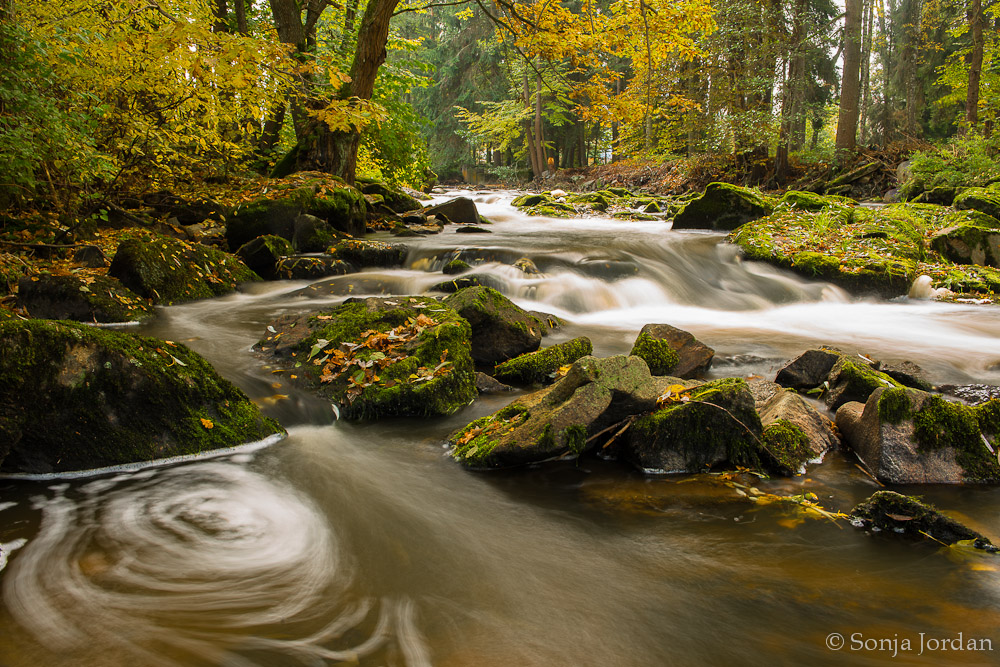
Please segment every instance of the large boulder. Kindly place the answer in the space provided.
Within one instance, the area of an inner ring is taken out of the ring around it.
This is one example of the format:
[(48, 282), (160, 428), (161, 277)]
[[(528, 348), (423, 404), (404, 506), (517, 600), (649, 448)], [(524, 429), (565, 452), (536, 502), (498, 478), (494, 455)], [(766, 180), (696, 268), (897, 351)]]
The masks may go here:
[(690, 201), (674, 218), (673, 229), (692, 229), (733, 230), (747, 222), (772, 214), (776, 202), (750, 189), (724, 183), (710, 183), (701, 196)]
[[(337, 232), (360, 236), (365, 233), (368, 204), (360, 191), (328, 176), (305, 173), (288, 179), (259, 198), (239, 205), (226, 223), (226, 238), (230, 248), (235, 249), (259, 236), (273, 234), (291, 241), (296, 238), (296, 219), (304, 213), (321, 220), (322, 237), (309, 244), (321, 247), (296, 247), (300, 252), (317, 251), (334, 240)], [(316, 237), (316, 232), (307, 236), (300, 229), (299, 240)]]
[(444, 303), (456, 310), (472, 326), (472, 357), (476, 363), (491, 366), (529, 352), (537, 350), (541, 342), (543, 325), (537, 319), (519, 307), (498, 291), (489, 287), (479, 286), (461, 289), (444, 299)]
[(853, 508), (850, 515), (851, 524), (868, 531), (903, 537), (913, 540), (933, 540), (937, 543), (949, 545), (968, 541), (972, 547), (994, 554), (999, 550), (989, 539), (917, 498), (882, 489)]
[(755, 408), (754, 398), (744, 380), (735, 377), (709, 382), (678, 393), (660, 409), (635, 420), (616, 454), (643, 471), (668, 472), (699, 472), (720, 464), (758, 468), (763, 467), (760, 454), (763, 429)]
[(256, 347), (279, 365), (286, 365), (314, 389), (337, 404), (341, 415), (350, 419), (369, 419), (393, 416), (436, 416), (450, 414), (471, 402), (477, 396), (475, 372), (470, 352), (470, 325), (451, 308), (431, 298), (402, 296), (390, 298), (350, 299), (335, 309), (306, 316), (280, 318), (269, 326), (270, 335)]
[(216, 249), (158, 235), (148, 235), (123, 241), (118, 247), (108, 273), (134, 292), (159, 304), (169, 304), (216, 296), (234, 291), (239, 283), (259, 280), (258, 276), (236, 257)]
[(872, 473), (881, 481), (888, 483), (999, 483), (1000, 479), (996, 437), (1000, 430), (1000, 399), (994, 399), (978, 406), (972, 407), (949, 401), (939, 396), (908, 388), (883, 388), (875, 389), (865, 404), (854, 402), (843, 405), (836, 413), (836, 423), (845, 439)]
[(1000, 219), (1000, 192), (991, 188), (967, 188), (961, 192), (954, 198), (953, 203), (954, 208), (961, 210), (975, 210), (983, 213), (996, 219)]
[(494, 370), (494, 377), (504, 383), (524, 385), (531, 384), (545, 384), (551, 382), (560, 368), (593, 353), (592, 342), (586, 337), (579, 337), (571, 340), (519, 356), (497, 365)]
[(704, 374), (710, 366), (714, 355), (714, 350), (697, 340), (692, 334), (667, 324), (647, 324), (641, 329), (630, 354), (639, 356), (646, 361), (653, 375), (669, 375), (684, 378), (691, 378)]
[(427, 216), (436, 216), (439, 218), (444, 217), (448, 222), (459, 224), (479, 224), (481, 220), (474, 201), (465, 197), (459, 197), (431, 207), (425, 210)]
[(64, 275), (43, 275), (24, 277), (18, 282), (18, 303), (27, 310), (31, 318), (69, 320), (106, 323), (136, 321), (150, 317), (155, 313), (149, 302), (124, 286), (118, 280), (104, 275), (86, 276), (76, 274)]
[(67, 322), (32, 320), (0, 322), (0, 470), (11, 472), (44, 473), (97, 468), (194, 453), (256, 441), (284, 431), (277, 423), (262, 416), (258, 408), (236, 387), (218, 375), (204, 359), (181, 344)]
[(475, 421), (450, 436), (453, 458), (466, 466), (479, 469), (509, 467), (539, 462), (567, 455), (577, 457), (596, 445), (590, 438), (630, 415), (652, 410), (655, 406), (660, 386), (650, 374), (645, 362), (636, 357), (619, 356), (607, 358), (585, 356), (575, 362), (565, 376), (549, 387), (518, 398), (498, 412)]
[(979, 211), (961, 211), (948, 217), (948, 226), (935, 233), (931, 239), (931, 246), (947, 259), (960, 264), (975, 264), (986, 266), (1000, 267), (1000, 220)]

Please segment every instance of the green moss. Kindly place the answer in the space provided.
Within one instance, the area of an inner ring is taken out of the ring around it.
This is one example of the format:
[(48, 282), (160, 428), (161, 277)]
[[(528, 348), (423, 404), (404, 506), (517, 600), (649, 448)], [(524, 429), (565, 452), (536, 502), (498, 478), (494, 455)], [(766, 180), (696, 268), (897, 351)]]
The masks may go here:
[(635, 342), (630, 354), (642, 358), (647, 364), (652, 375), (669, 375), (679, 361), (678, 353), (670, 345), (667, 341), (653, 337), (645, 332), (641, 332)]
[(572, 205), (558, 202), (551, 203), (534, 206), (530, 206), (522, 209), (524, 213), (534, 216), (552, 217), (559, 218), (567, 218), (576, 215), (576, 210)]
[(747, 222), (772, 214), (776, 204), (774, 200), (755, 191), (730, 184), (717, 182), (709, 184), (701, 196), (692, 200), (675, 216), (674, 223), (676, 228), (696, 228), (726, 230), (732, 230)]
[(959, 210), (970, 209), (979, 211), (995, 218), (1000, 218), (1000, 193), (986, 188), (968, 188), (956, 196), (953, 203), (954, 207)]
[(982, 440), (983, 434), (979, 422), (997, 424), (993, 419), (997, 412), (997, 405), (991, 401), (978, 409), (943, 399), (932, 394), (913, 418), (915, 439), (921, 448), (930, 450), (953, 448), (956, 452), (956, 461), (964, 469), (966, 482), (995, 482), (1000, 480), (1000, 467), (995, 454), (990, 452)]
[(578, 424), (567, 427), (560, 432), (561, 438), (563, 442), (574, 456), (578, 458), (582, 453), (586, 447), (587, 435), (587, 429), (583, 426)]
[[(67, 322), (31, 320), (0, 322), (0, 404), (14, 406), (0, 428), (8, 453), (0, 469), (25, 471), (78, 470), (153, 459), (233, 446), (281, 432), (280, 426), (265, 417), (235, 386), (219, 376), (204, 359), (184, 346), (159, 340)], [(7, 452), (0, 446), (0, 458)]]
[(879, 417), (882, 422), (892, 424), (898, 424), (908, 419), (912, 416), (911, 404), (909, 394), (907, 390), (901, 387), (893, 387), (885, 390), (878, 399), (878, 407)]
[(468, 270), (472, 267), (468, 263), (460, 259), (454, 259), (443, 266), (443, 273), (447, 275), (454, 275)]
[(631, 428), (630, 440), (642, 466), (648, 468), (657, 467), (657, 451), (674, 449), (682, 452), (687, 461), (686, 470), (697, 469), (720, 453), (731, 465), (761, 470), (760, 443), (762, 427), (754, 406), (753, 398), (745, 381), (739, 378), (727, 378), (706, 383), (686, 392), (687, 401), (673, 403), (635, 421)]
[(521, 384), (544, 383), (549, 382), (560, 367), (571, 363), (584, 356), (591, 354), (593, 350), (591, 342), (587, 337), (580, 337), (569, 341), (533, 352), (521, 355), (496, 366), (494, 372), (494, 377), (502, 382)]
[(500, 436), (511, 431), (529, 418), (530, 414), (525, 407), (515, 404), (511, 404), (493, 414), (474, 421), (448, 439), (452, 446), (451, 456), (472, 468), (489, 468), (490, 455), (497, 444)]
[(801, 273), (815, 277), (822, 277), (826, 278), (834, 276), (840, 267), (841, 263), (838, 258), (815, 252), (806, 251), (798, 253), (791, 260), (792, 266), (796, 268)]
[(541, 205), (555, 203), (555, 199), (546, 193), (544, 194), (526, 194), (515, 198), (511, 203), (515, 208), (533, 207)]
[(155, 303), (167, 305), (180, 302), (213, 297), (233, 291), (239, 283), (261, 280), (258, 276), (237, 258), (214, 248), (153, 234), (146, 234), (121, 242), (107, 274), (117, 278), (127, 287)]
[(764, 449), (778, 470), (784, 473), (797, 474), (814, 455), (809, 445), (809, 438), (799, 426), (787, 420), (780, 419), (768, 425), (764, 430), (761, 440)]

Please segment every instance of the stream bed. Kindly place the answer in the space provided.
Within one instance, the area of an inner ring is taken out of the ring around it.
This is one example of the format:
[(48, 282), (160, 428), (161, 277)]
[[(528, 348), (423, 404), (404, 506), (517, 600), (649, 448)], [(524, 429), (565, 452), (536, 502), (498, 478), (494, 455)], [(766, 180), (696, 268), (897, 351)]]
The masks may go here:
[[(956, 551), (865, 534), (846, 523), (804, 517), (778, 505), (756, 507), (712, 475), (644, 475), (614, 461), (588, 459), (492, 473), (470, 473), (449, 459), (444, 443), (448, 433), (507, 404), (516, 394), (486, 396), (447, 419), (338, 422), (329, 404), (282, 382), (250, 350), (274, 317), (332, 307), (349, 296), (419, 294), (442, 280), (441, 266), (460, 257), (523, 308), (556, 314), (567, 322), (542, 344), (588, 335), (598, 356), (627, 353), (642, 325), (659, 321), (687, 330), (717, 351), (710, 377), (759, 375), (769, 379), (788, 360), (821, 343), (887, 361), (909, 360), (923, 366), (935, 384), (1000, 383), (1000, 307), (903, 300), (856, 299), (836, 287), (741, 259), (720, 233), (674, 232), (664, 222), (528, 218), (510, 207), (511, 193), (452, 192), (475, 198), (491, 234), (442, 234), (405, 240), (411, 249), (405, 267), (305, 282), (260, 283), (232, 296), (166, 308), (138, 331), (192, 346), (289, 429), (289, 438), (267, 447), (140, 470), (32, 481), (0, 479), (0, 666), (224, 665), (228, 667), (342, 664), (471, 666), (795, 664), (1000, 664), (1000, 565)], [(847, 454), (835, 451), (801, 477), (759, 481), (765, 493), (814, 493), (826, 509), (847, 512), (879, 487)], [(995, 540), (1000, 537), (1000, 488), (968, 486), (896, 487), (922, 497)], [(512, 265), (526, 256), (539, 270), (531, 275)]]

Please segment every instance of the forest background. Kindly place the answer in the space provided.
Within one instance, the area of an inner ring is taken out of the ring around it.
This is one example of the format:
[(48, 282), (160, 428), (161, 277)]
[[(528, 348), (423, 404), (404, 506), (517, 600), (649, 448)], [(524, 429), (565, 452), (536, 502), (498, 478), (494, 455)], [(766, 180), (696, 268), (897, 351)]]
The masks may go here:
[(668, 166), (681, 182), (723, 180), (780, 189), (811, 169), (832, 170), (862, 150), (908, 157), (943, 184), (981, 185), (1000, 177), (994, 128), (1000, 106), (1000, 3), (988, 0), (847, 0), (843, 6), (829, 0), (594, 0), (515, 2), (403, 0), (134, 0), (46, 3), (0, 0), (0, 203), (11, 216), (22, 210), (44, 211), (60, 224), (106, 213), (105, 201), (127, 194), (216, 184), (251, 175), (315, 169), (353, 180), (357, 175), (417, 187), (474, 173), (508, 184), (541, 178), (548, 172), (608, 163)]

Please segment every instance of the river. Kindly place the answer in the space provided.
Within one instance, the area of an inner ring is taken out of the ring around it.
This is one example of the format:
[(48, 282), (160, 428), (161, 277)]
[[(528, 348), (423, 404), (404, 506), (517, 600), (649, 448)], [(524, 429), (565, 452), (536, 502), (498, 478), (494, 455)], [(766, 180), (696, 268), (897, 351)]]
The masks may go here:
[[(442, 264), (462, 256), (523, 308), (554, 313), (568, 322), (542, 344), (588, 335), (598, 356), (626, 353), (643, 324), (660, 321), (688, 330), (717, 351), (711, 376), (772, 376), (785, 361), (821, 343), (891, 361), (910, 360), (925, 368), (935, 383), (1000, 382), (1000, 308), (921, 301), (856, 299), (833, 286), (742, 260), (721, 234), (671, 231), (663, 222), (527, 218), (508, 206), (512, 194), (460, 192), (473, 197), (492, 224), (490, 234), (442, 234), (405, 240), (412, 247), (405, 269), (373, 271), (318, 281), (264, 283), (227, 297), (166, 308), (140, 332), (189, 344), (287, 426), (290, 436), (277, 444), (171, 465), (74, 479), (0, 480), (0, 664), (5, 666), (260, 665), (620, 666), (767, 664), (999, 664), (1000, 574), (991, 560), (865, 534), (843, 521), (804, 519), (786, 507), (753, 505), (715, 476), (645, 476), (613, 461), (590, 459), (487, 474), (468, 472), (447, 458), (444, 442), (449, 432), (510, 402), (512, 395), (489, 395), (449, 418), (356, 424), (336, 421), (329, 405), (281, 383), (249, 350), (273, 317), (332, 306), (350, 295), (420, 293), (442, 279)], [(848, 456), (836, 451), (802, 477), (759, 481), (764, 492), (817, 494), (825, 508), (846, 511), (878, 488)], [(1000, 537), (1000, 488), (954, 486), (908, 488), (989, 536)], [(511, 265), (523, 256), (532, 259), (540, 273), (528, 275)]]

